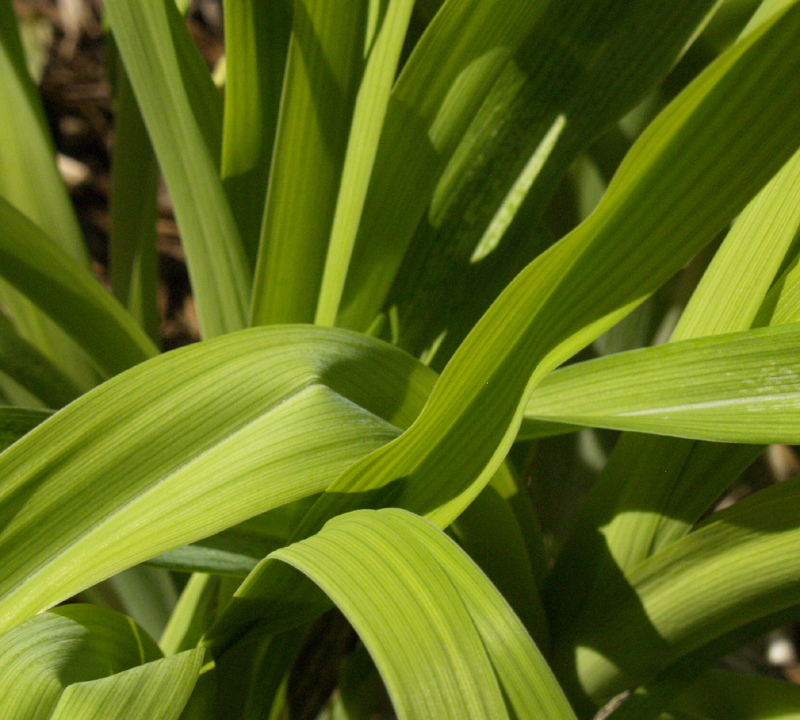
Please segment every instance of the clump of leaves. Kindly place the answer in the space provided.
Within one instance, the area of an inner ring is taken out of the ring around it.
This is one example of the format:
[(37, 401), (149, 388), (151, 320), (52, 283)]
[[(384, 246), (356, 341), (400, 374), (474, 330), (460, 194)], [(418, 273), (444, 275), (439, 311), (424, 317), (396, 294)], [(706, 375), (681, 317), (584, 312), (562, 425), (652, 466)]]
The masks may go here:
[[(2, 434), (0, 467), (0, 707), (8, 718), (366, 718), (391, 712), (400, 718), (589, 718), (615, 697), (614, 718), (768, 718), (800, 713), (800, 692), (787, 682), (711, 671), (717, 658), (799, 614), (800, 482), (789, 479), (710, 515), (709, 510), (767, 443), (800, 441), (797, 241), (800, 219), (800, 3), (636, 0), (429, 0), (226, 0), (224, 99), (192, 41), (175, 0), (106, 0), (117, 108), (111, 247), (113, 297), (93, 278), (70, 201), (58, 176), (44, 114), (27, 70), (10, 0), (0, 0), (0, 254)], [(581, 427), (622, 431), (564, 539), (546, 542), (553, 519), (534, 507), (513, 461), (530, 455), (535, 476), (545, 476), (540, 458)], [(203, 341), (163, 355), (156, 349), (154, 223), (159, 169), (169, 189), (187, 258)], [(697, 255), (707, 264), (674, 328), (671, 279)], [(161, 636), (158, 645), (120, 609)], [(77, 595), (95, 604), (59, 604)]]

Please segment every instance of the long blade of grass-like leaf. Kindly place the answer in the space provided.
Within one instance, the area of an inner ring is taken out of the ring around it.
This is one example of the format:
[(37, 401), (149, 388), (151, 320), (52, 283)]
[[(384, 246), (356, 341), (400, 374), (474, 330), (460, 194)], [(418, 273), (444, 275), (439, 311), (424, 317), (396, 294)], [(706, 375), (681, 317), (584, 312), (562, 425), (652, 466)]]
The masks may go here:
[(8, 0), (1, 0), (0, 5), (0, 96), (4, 110), (4, 119), (0, 129), (0, 195), (34, 220), (68, 253), (77, 261), (88, 267), (88, 259), (78, 222), (64, 183), (57, 170), (55, 150), (39, 95), (29, 75), (12, 5)]
[[(254, 324), (314, 321), (323, 274), (346, 269), (346, 258), (340, 258), (339, 244), (344, 243), (347, 250), (357, 225), (386, 105), (413, 3), (408, 0), (348, 0), (332, 4), (323, 0), (297, 0), (294, 5), (294, 18), (280, 122), (276, 140), (260, 250), (255, 279), (251, 317)], [(330, 238), (334, 241), (329, 271), (325, 269)], [(338, 304), (338, 292), (334, 291), (334, 305)]]
[[(75, 213), (63, 181), (56, 167), (56, 153), (38, 93), (28, 73), (12, 6), (7, 0), (0, 1), (0, 104), (3, 108), (3, 121), (0, 126), (0, 197), (29, 217), (46, 232), (71, 260), (88, 270), (88, 258)], [(39, 349), (84, 391), (97, 383), (97, 377), (84, 355), (59, 328), (10, 286), (0, 282), (0, 293), (6, 311), (13, 317), (19, 332)]]
[(222, 140), (221, 175), (251, 266), (255, 267), (266, 198), (269, 171), (281, 97), (292, 19), (292, 0), (273, 0), (267, 3), (250, 0), (234, 0), (223, 5), (226, 55), (225, 101)]
[[(800, 121), (787, 112), (792, 103), (778, 77), (800, 63), (800, 49), (792, 39), (800, 29), (800, 6), (794, 5), (719, 58), (662, 115), (636, 143), (600, 205), (585, 223), (526, 268), (481, 320), (445, 369), (424, 409), (412, 426), (398, 439), (356, 463), (331, 485), (297, 530), (296, 540), (318, 531), (327, 519), (346, 510), (376, 503), (376, 492), (392, 493), (385, 501), (424, 515), (440, 526), (448, 526), (483, 488), (502, 461), (517, 432), (528, 396), (546, 373), (612, 325), (651, 293), (728, 222), (800, 143)], [(256, 597), (275, 580), (269, 565), (252, 572), (208, 639), (220, 648), (258, 619), (259, 603), (253, 613), (244, 609), (247, 597)], [(576, 296), (575, 287), (587, 289)]]
[(353, 253), (338, 323), (347, 327), (365, 330), (380, 310), (411, 235), (427, 205), (436, 183), (489, 90), (515, 50), (523, 41), (548, 4), (542, 0), (448, 0), (434, 18), (406, 64), (392, 92), (375, 164)]
[[(480, 571), (442, 533), (419, 518), (397, 509), (376, 512), (357, 512), (334, 519), (319, 534), (273, 554), (274, 558), (289, 563), (311, 577), (336, 603), (356, 628), (381, 672), (399, 718), (446, 717), (507, 717), (507, 712), (497, 682), (502, 687), (515, 717), (572, 717), (570, 709), (546, 665), (517, 618)], [(400, 625), (413, 630), (398, 635), (394, 629)]]
[(94, 278), (89, 272), (76, 263), (29, 220), (0, 198), (0, 275), (56, 322), (80, 345), (103, 374), (112, 375), (154, 355), (158, 352), (150, 340), (128, 314)]
[(336, 203), (315, 318), (316, 323), (326, 325), (335, 324), (371, 175), (392, 86), (414, 3), (408, 0), (393, 0), (387, 5), (383, 2), (372, 0), (369, 9), (376, 25), (369, 29), (363, 75), (355, 103), (348, 147), (342, 170), (339, 192)]
[(129, 80), (122, 64), (118, 60), (116, 72), (116, 99), (115, 134), (111, 197), (111, 228), (109, 240), (109, 265), (112, 293), (124, 305), (152, 339), (157, 342), (159, 334), (159, 320), (156, 302), (158, 271), (156, 240), (157, 197), (159, 172), (157, 162)]
[(548, 421), (677, 436), (700, 440), (762, 444), (775, 442), (797, 444), (800, 439), (800, 387), (796, 349), (800, 341), (800, 326), (792, 325), (690, 340), (608, 356), (596, 360), (569, 366), (552, 374), (539, 386), (529, 402), (519, 437), (536, 437), (536, 418)]
[(168, 549), (205, 537), (280, 505), (322, 491), (353, 461), (393, 438), (414, 419), (431, 388), (431, 372), (399, 350), (363, 336), (302, 326), (245, 332), (172, 352), (141, 364), (84, 395), (19, 440), (0, 457), (0, 474), (7, 479), (0, 491), (0, 557), (4, 570), (0, 585), (0, 631), (109, 576)]
[(251, 282), (251, 272), (244, 247), (219, 176), (220, 106), (208, 73), (173, 0), (158, 0), (154, 2), (112, 0), (105, 5), (111, 26), (169, 190), (185, 249), (202, 331), (206, 338), (245, 327)]

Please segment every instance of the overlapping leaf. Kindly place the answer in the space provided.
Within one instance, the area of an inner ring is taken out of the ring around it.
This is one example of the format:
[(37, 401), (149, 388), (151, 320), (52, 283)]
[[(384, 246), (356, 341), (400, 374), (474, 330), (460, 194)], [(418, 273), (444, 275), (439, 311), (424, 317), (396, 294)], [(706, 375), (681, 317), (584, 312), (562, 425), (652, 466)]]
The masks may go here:
[(102, 373), (108, 377), (157, 354), (156, 348), (138, 325), (89, 272), (74, 262), (32, 222), (0, 198), (0, 276), (15, 287), (64, 329), (83, 349)]
[(555, 371), (543, 381), (529, 401), (518, 439), (547, 433), (547, 424), (538, 432), (537, 420), (610, 428), (722, 442), (772, 443), (800, 443), (800, 380), (797, 349), (800, 345), (800, 326), (793, 325), (690, 340), (608, 356)]
[(0, 491), (0, 556), (4, 570), (0, 585), (0, 629), (6, 629), (23, 619), (116, 572), (163, 551), (212, 534), (265, 511), (322, 490), (352, 462), (391, 439), (415, 417), (429, 391), (434, 375), (407, 355), (378, 341), (344, 332), (287, 327), (235, 334), (158, 357), (100, 386), (37, 427), (0, 456), (0, 473), (6, 479)]
[(506, 602), (470, 560), (438, 530), (414, 515), (395, 509), (375, 512), (360, 511), (332, 519), (318, 535), (274, 553), (273, 558), (286, 562), (308, 575), (341, 609), (359, 633), (382, 674), (399, 718), (459, 718), (463, 717), (572, 718), (573, 714), (541, 655)]
[(283, 97), (253, 295), (252, 323), (314, 322), (321, 285), (325, 276), (325, 322), (332, 325), (371, 171), (386, 105), (413, 4), (410, 0), (356, 0), (331, 4), (324, 0), (297, 0), (294, 4), (294, 18)]
[(546, 235), (533, 230), (564, 173), (590, 140), (634, 105), (669, 70), (694, 30), (713, 5), (712, 0), (664, 3), (657, 0), (638, 0), (622, 6), (614, 0), (584, 2), (552, 1), (495, 83), (438, 183), (428, 211), (416, 230), (388, 301), (398, 307), (401, 346), (417, 355), (443, 332), (447, 333), (435, 363), (441, 368), (477, 320), (512, 278), (548, 244)]
[[(12, 4), (7, 0), (0, 1), (0, 104), (3, 108), (3, 121), (0, 126), (0, 197), (29, 217), (47, 233), (71, 261), (88, 269), (88, 258), (75, 213), (56, 165), (56, 155), (41, 102), (27, 69)], [(84, 390), (96, 384), (96, 376), (86, 359), (64, 333), (12, 288), (3, 283), (0, 287), (4, 307), (13, 316), (21, 333)]]
[[(600, 704), (618, 692), (652, 679), (657, 673), (704, 644), (753, 620), (799, 604), (800, 588), (798, 563), (800, 483), (792, 481), (764, 490), (715, 515), (695, 531), (641, 563), (627, 576), (627, 582), (610, 585), (587, 609), (571, 632), (571, 641), (562, 647), (576, 647), (578, 652), (557, 652), (553, 665), (564, 683), (579, 682), (585, 693)], [(614, 613), (605, 612), (607, 607), (614, 607)]]
[(220, 180), (218, 168), (221, 137), (221, 106), (204, 63), (192, 41), (173, 0), (159, 0), (155, 2), (111, 0), (105, 6), (111, 26), (171, 195), (186, 252), (203, 336), (209, 337), (244, 328), (249, 299), (252, 273), (240, 235)]
[[(426, 516), (439, 526), (448, 526), (485, 485), (503, 459), (516, 434), (529, 394), (544, 375), (636, 306), (727, 224), (800, 144), (800, 121), (789, 109), (800, 100), (800, 90), (780, 80), (800, 67), (800, 49), (794, 39), (800, 28), (800, 6), (790, 6), (719, 58), (653, 123), (634, 146), (599, 207), (587, 221), (525, 269), (484, 316), (445, 369), (419, 418), (401, 437), (351, 466), (323, 495), (295, 535), (296, 540), (318, 531), (327, 519), (346, 510), (381, 503), (396, 505)], [(275, 585), (274, 567), (268, 563), (255, 569), (208, 640), (220, 647), (239, 635), (267, 609), (257, 601), (264, 589)], [(576, 296), (575, 286), (585, 290)]]

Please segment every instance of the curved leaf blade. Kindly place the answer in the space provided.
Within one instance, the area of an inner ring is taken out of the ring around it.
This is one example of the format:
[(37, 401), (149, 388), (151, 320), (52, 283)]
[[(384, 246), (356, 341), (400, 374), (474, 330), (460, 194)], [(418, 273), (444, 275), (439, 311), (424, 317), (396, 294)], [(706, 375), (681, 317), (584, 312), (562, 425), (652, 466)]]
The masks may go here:
[(31, 720), (49, 720), (65, 688), (73, 684), (93, 680), (130, 669), (163, 657), (153, 641), (127, 617), (96, 606), (84, 605), (69, 605), (37, 616), (0, 636), (0, 703), (6, 716)]
[(321, 491), (353, 461), (397, 436), (400, 427), (410, 423), (430, 389), (432, 372), (395, 348), (368, 338), (341, 331), (288, 327), (239, 333), (157, 357), (105, 383), (44, 422), (0, 456), (0, 473), (6, 479), (0, 491), (0, 558), (5, 569), (0, 582), (0, 631), (100, 580), (163, 551), (213, 534), (267, 510)]
[(800, 383), (796, 349), (800, 343), (800, 326), (793, 324), (779, 327), (689, 340), (607, 356), (556, 371), (543, 380), (529, 401), (518, 439), (536, 436), (537, 420), (676, 436), (699, 440), (725, 442), (797, 444), (800, 440)]
[[(532, 650), (542, 669), (546, 666), (519, 622), (494, 588), (454, 544), (435, 529), (417, 527), (427, 523), (401, 510), (359, 511), (333, 519), (318, 535), (273, 553), (272, 557), (288, 563), (310, 577), (340, 608), (359, 633), (383, 677), (399, 718), (509, 717), (490, 662), (507, 662), (505, 669), (532, 659), (523, 649)], [(520, 686), (528, 689), (526, 700), (539, 701), (525, 707), (513, 694), (511, 701), (515, 711), (526, 708), (522, 717), (538, 717), (544, 708), (538, 689), (530, 690), (539, 678), (526, 677), (523, 669)], [(570, 717), (568, 706), (548, 672), (546, 689), (556, 692), (552, 697), (561, 699), (548, 708), (561, 712), (547, 717)], [(499, 619), (488, 608), (501, 610), (499, 622), (502, 629), (487, 627), (484, 623)], [(506, 647), (484, 646), (484, 634)], [(475, 618), (475, 603), (484, 614)], [(509, 655), (511, 648), (523, 654)]]
[(73, 684), (65, 689), (49, 720), (94, 720), (101, 717), (107, 720), (178, 720), (191, 694), (200, 672), (204, 656), (204, 650), (190, 650), (183, 653), (151, 662), (106, 678)]
[(716, 513), (698, 529), (639, 564), (629, 573), (624, 584), (615, 583), (585, 611), (569, 634), (570, 641), (562, 647), (577, 647), (577, 653), (556, 649), (554, 667), (566, 684), (578, 681), (586, 694), (600, 704), (617, 693), (652, 679), (657, 673), (708, 642), (756, 619), (799, 604), (800, 598), (800, 562), (797, 550), (800, 545), (800, 482), (789, 481), (756, 493), (726, 510)]
[(218, 167), (220, 106), (204, 64), (185, 27), (173, 0), (142, 1), (110, 0), (105, 5), (111, 27), (172, 198), (186, 253), (202, 330), (205, 338), (244, 328), (251, 285), (251, 272), (241, 238), (219, 177)]
[(158, 352), (152, 342), (128, 314), (91, 274), (76, 264), (28, 219), (0, 198), (0, 274), (30, 300), (37, 305), (71, 335), (103, 373), (110, 376), (145, 360)]

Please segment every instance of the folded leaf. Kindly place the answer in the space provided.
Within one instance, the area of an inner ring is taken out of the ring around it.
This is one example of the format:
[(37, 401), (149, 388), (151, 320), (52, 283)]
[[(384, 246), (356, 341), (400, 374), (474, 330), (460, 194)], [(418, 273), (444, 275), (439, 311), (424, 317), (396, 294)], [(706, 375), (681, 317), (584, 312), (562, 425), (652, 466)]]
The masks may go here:
[[(452, 541), (422, 519), (404, 511), (389, 509), (376, 512), (362, 511), (336, 517), (316, 536), (273, 553), (274, 558), (288, 563), (310, 577), (336, 603), (356, 629), (380, 671), (399, 718), (460, 718), (464, 717), (573, 718), (572, 712), (541, 655), (508, 605), (480, 571)], [(507, 713), (503, 696), (510, 707)]]
[(49, 720), (143, 720), (178, 720), (195, 685), (203, 662), (204, 650), (190, 650), (177, 655), (148, 663), (106, 678), (72, 684), (63, 693)]
[(244, 332), (181, 349), (146, 362), (96, 388), (36, 428), (0, 456), (0, 475), (6, 479), (0, 490), (0, 561), (4, 569), (0, 584), (0, 631), (100, 580), (163, 551), (205, 537), (276, 507), (325, 489), (351, 463), (396, 436), (417, 414), (432, 384), (433, 373), (397, 349), (364, 336), (305, 327), (286, 327)]
[(0, 704), (6, 717), (30, 720), (49, 720), (65, 688), (73, 684), (103, 678), (160, 658), (161, 654), (154, 642), (127, 617), (96, 606), (86, 605), (69, 605), (37, 616), (0, 636)]

